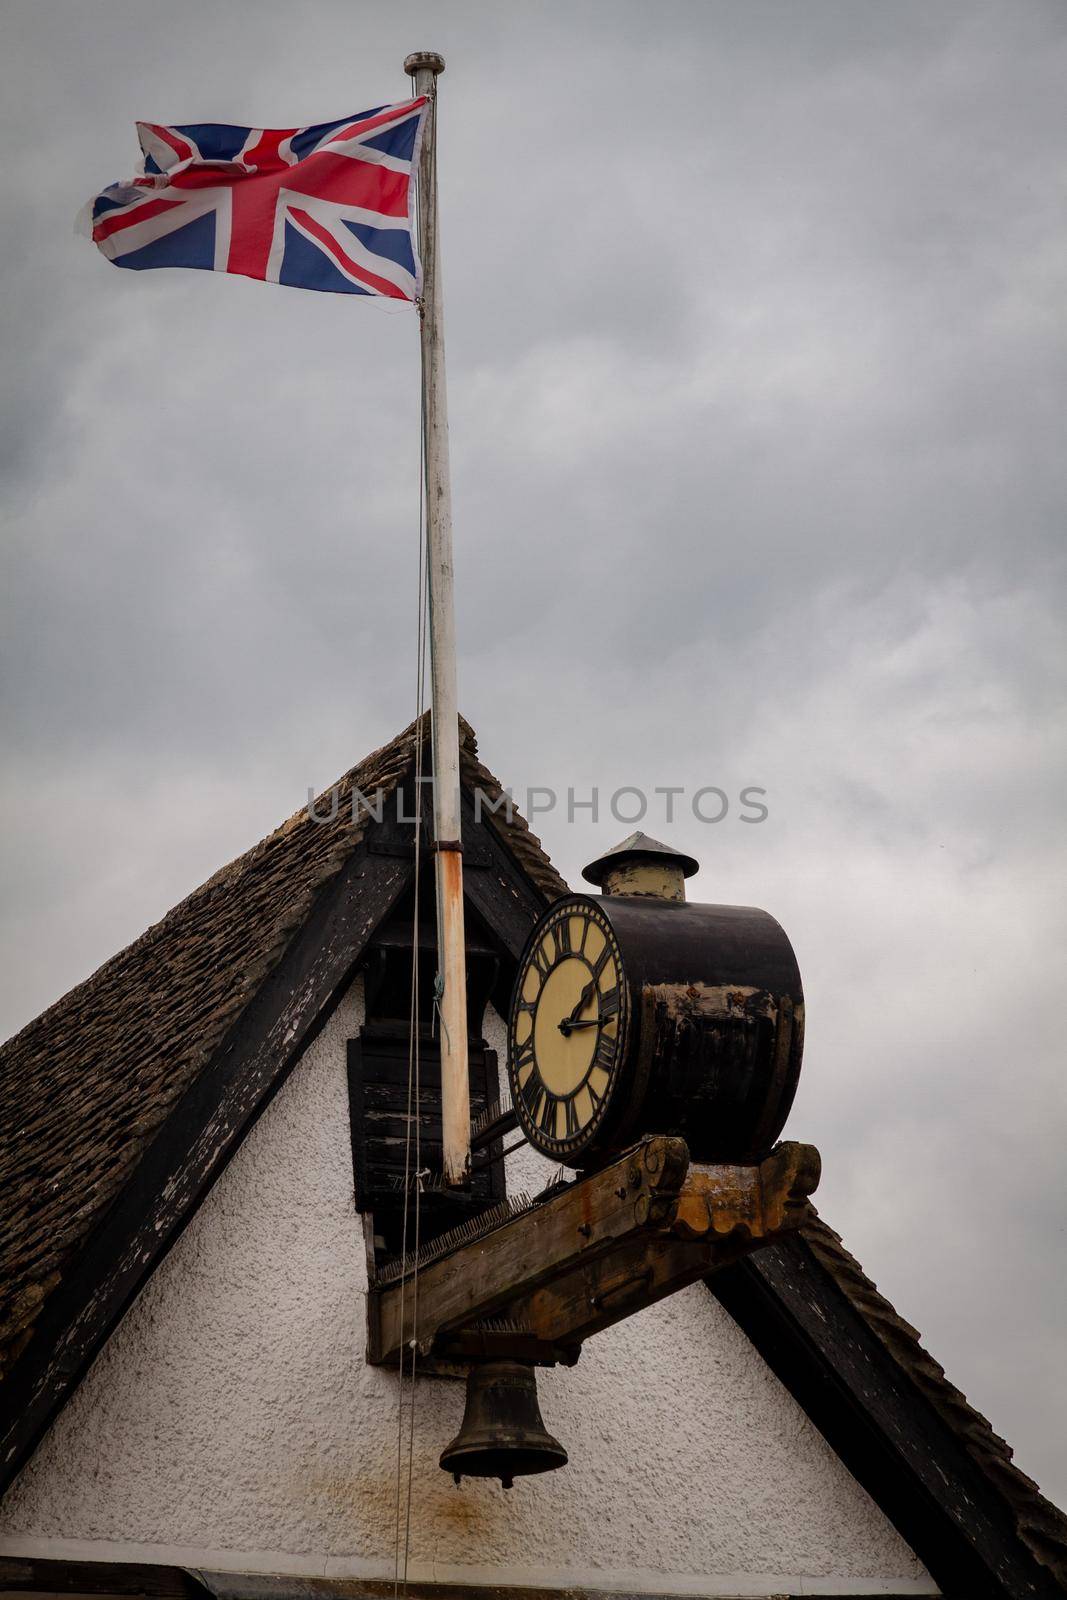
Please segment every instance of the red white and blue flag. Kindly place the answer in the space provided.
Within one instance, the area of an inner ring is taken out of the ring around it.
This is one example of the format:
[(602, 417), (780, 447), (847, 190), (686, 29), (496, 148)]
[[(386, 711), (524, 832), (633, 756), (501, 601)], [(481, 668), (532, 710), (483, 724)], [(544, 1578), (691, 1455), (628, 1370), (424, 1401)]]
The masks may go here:
[(421, 272), (414, 244), (414, 172), (427, 105), (426, 96), (322, 125), (274, 130), (211, 124), (172, 126), (138, 123), (143, 172), (128, 183), (114, 184), (90, 201), (91, 234), (99, 249), (116, 265), (136, 270), (180, 266), (231, 273), (308, 289), (414, 300), (421, 291)]

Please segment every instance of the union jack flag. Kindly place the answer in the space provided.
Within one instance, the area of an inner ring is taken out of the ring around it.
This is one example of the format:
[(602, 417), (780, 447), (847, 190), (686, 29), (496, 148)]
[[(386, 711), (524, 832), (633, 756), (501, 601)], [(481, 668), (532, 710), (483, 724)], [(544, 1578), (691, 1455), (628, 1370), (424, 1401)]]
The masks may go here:
[(414, 170), (428, 101), (425, 96), (318, 126), (271, 130), (215, 124), (172, 126), (137, 123), (143, 158), (142, 173), (129, 182), (112, 185), (89, 203), (92, 239), (115, 265), (136, 270), (175, 266), (227, 272), (308, 289), (414, 300), (421, 291), (421, 272), (413, 241)]

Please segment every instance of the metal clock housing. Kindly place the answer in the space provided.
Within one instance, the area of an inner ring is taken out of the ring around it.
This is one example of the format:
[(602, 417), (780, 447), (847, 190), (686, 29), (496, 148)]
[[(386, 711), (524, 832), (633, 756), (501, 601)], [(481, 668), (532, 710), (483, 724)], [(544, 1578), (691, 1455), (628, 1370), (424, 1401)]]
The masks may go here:
[(508, 1072), (516, 1117), (531, 1146), (568, 1166), (591, 1167), (650, 1133), (683, 1137), (695, 1161), (747, 1163), (763, 1159), (779, 1136), (795, 1093), (803, 1051), (804, 1003), (799, 971), (789, 939), (773, 917), (754, 907), (697, 904), (640, 893), (566, 896), (548, 909), (534, 928), (519, 965), (510, 1012)]

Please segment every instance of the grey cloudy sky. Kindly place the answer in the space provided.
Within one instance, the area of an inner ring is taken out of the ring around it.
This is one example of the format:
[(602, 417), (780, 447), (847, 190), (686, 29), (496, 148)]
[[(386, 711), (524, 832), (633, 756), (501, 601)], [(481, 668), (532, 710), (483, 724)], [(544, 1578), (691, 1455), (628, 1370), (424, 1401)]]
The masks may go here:
[[(3, 432), (5, 523), (2, 1024), (11, 1032), (412, 716), (414, 705), (418, 394), (416, 321), (374, 305), (196, 273), (118, 274), (71, 229), (90, 192), (134, 170), (134, 118), (288, 125), (325, 120), (406, 93), (402, 56), (421, 46), (443, 50), (441, 168), (462, 700), (489, 765), (515, 789), (675, 785), (764, 786), (770, 815), (760, 826), (649, 814), (643, 825), (702, 859), (694, 897), (765, 905), (792, 934), (809, 994), (809, 1050), (791, 1131), (824, 1151), (823, 1212), (1046, 1491), (1067, 1503), (1063, 991), (1063, 452), (1067, 14), (1060, 0), (601, 4), (184, 4), (8, 0), (5, 7)], [(535, 824), (568, 877), (630, 826), (557, 810)]]

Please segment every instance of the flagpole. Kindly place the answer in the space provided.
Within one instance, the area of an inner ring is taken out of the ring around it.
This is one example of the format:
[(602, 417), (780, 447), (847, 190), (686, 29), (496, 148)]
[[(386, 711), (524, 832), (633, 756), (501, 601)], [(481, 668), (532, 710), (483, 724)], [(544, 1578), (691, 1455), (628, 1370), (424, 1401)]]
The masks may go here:
[(469, 1182), (470, 1128), (457, 686), (453, 583), (451, 498), (441, 279), (438, 258), (438, 211), (436, 173), (436, 81), (445, 64), (442, 55), (424, 50), (407, 56), (403, 70), (414, 78), (416, 94), (430, 97), (419, 159), (419, 241), (423, 283), (420, 309), (424, 445), (427, 527), (427, 564), (431, 658), (434, 845), (437, 913), (440, 1045), (444, 1182), (453, 1188)]

